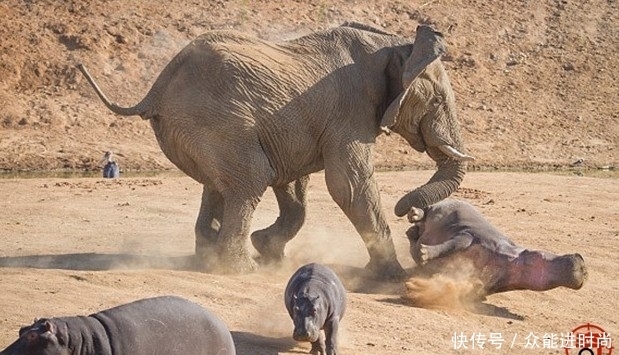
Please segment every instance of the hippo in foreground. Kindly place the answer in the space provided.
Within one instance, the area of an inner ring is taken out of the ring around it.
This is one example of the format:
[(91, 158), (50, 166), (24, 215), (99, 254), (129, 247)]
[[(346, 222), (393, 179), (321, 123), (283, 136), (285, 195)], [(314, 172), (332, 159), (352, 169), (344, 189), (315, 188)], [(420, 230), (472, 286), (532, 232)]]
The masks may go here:
[(514, 290), (529, 290), (542, 291), (562, 286), (580, 290), (587, 276), (584, 259), (580, 254), (557, 255), (547, 252), (527, 249), (518, 246), (496, 228), (471, 204), (459, 200), (447, 199), (410, 215), (409, 219), (415, 224), (406, 232), (410, 242), (410, 252), (414, 260), (425, 272), (432, 273), (454, 272), (463, 267), (465, 263), (472, 265), (473, 274), (481, 283), (477, 295), (482, 297), (486, 295)]
[(106, 310), (87, 316), (82, 316), (42, 319), (36, 320), (32, 325), (21, 328), (19, 332), (19, 339), (2, 351), (0, 355), (150, 355), (156, 354), (177, 355), (235, 355), (235, 347), (230, 333), (225, 324), (214, 315), (197, 304), (178, 297), (167, 296), (140, 300)]
[[(316, 263), (312, 263), (300, 267), (291, 277), (285, 289), (285, 305), (294, 324), (293, 338), (298, 341), (309, 341), (312, 345), (310, 353), (315, 355), (320, 354), (334, 355), (338, 354), (337, 345), (337, 335), (340, 321), (344, 314), (346, 306), (346, 292), (341, 282), (335, 273), (327, 267)], [(324, 329), (324, 335), (320, 331)]]

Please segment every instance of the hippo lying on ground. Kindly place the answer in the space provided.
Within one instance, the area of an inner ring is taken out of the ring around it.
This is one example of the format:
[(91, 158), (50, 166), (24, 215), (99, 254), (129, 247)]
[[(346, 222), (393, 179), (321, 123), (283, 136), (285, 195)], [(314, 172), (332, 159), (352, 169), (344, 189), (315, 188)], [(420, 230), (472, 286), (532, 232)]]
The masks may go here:
[[(294, 324), (293, 338), (298, 341), (308, 341), (312, 343), (311, 354), (322, 354), (333, 355), (338, 354), (337, 345), (337, 336), (339, 323), (344, 314), (346, 306), (346, 292), (340, 280), (332, 270), (320, 264), (311, 263), (301, 267), (292, 275), (285, 290), (285, 305)], [(321, 332), (324, 328), (324, 336)]]
[(447, 199), (409, 216), (414, 225), (406, 232), (410, 242), (410, 252), (413, 258), (422, 269), (431, 273), (441, 272), (448, 268), (456, 268), (467, 260), (472, 265), (477, 277), (483, 286), (483, 290), (479, 290), (479, 296), (514, 290), (531, 290), (542, 291), (562, 286), (574, 289), (580, 289), (585, 281), (587, 274), (583, 257), (579, 254), (557, 255), (551, 253), (526, 249), (518, 246), (486, 220), (482, 214), (469, 203), (457, 200)]
[(140, 300), (96, 313), (89, 316), (63, 317), (37, 320), (34, 324), (21, 328), (19, 332), (19, 339), (2, 351), (0, 355), (151, 355), (155, 354), (178, 355), (235, 355), (235, 347), (230, 333), (225, 324), (214, 315), (197, 304), (178, 297), (167, 296)]

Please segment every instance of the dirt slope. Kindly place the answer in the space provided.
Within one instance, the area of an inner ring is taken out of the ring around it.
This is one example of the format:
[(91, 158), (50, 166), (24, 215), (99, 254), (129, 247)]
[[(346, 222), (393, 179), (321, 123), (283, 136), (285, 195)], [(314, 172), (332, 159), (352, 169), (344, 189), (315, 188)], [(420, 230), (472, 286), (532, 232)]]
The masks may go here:
[[(461, 120), (468, 148), (478, 159), (471, 168), (496, 167), (565, 167), (579, 160), (582, 166), (596, 168), (616, 166), (619, 135), (618, 83), (619, 64), (615, 54), (619, 48), (619, 10), (616, 0), (576, 1), (516, 1), (510, 2), (463, 0), (398, 1), (259, 1), (255, 0), (199, 1), (37, 1), (1, 1), (0, 56), (0, 170), (96, 169), (103, 150), (114, 149), (125, 170), (171, 169), (171, 165), (160, 151), (148, 124), (136, 118), (119, 118), (107, 111), (74, 67), (79, 61), (88, 65), (114, 101), (127, 105), (137, 102), (148, 89), (162, 68), (189, 40), (210, 29), (232, 28), (275, 40), (283, 40), (352, 20), (374, 25), (404, 36), (412, 36), (417, 23), (430, 23), (446, 34), (450, 53), (444, 58), (457, 95)], [(381, 137), (377, 153), (378, 164), (383, 167), (431, 167), (432, 161), (414, 152), (396, 137)]]

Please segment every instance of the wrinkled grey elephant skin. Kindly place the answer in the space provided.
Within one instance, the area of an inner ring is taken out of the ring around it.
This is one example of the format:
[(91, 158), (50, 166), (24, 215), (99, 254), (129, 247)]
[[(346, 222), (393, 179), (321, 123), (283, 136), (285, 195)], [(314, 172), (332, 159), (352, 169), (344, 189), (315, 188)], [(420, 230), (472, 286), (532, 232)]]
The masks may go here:
[(299, 268), (291, 277), (285, 289), (284, 298), (286, 308), (294, 323), (293, 338), (298, 341), (309, 341), (312, 345), (310, 353), (315, 354), (338, 355), (337, 336), (340, 322), (344, 315), (346, 307), (346, 292), (343, 285), (335, 273), (325, 265), (310, 263)]
[(197, 304), (178, 297), (165, 296), (140, 300), (106, 310), (87, 316), (81, 316), (41, 319), (37, 320), (32, 325), (21, 328), (19, 332), (19, 339), (2, 351), (0, 355), (111, 355), (120, 354), (143, 355), (163, 354), (170, 355), (236, 355), (232, 337), (226, 325), (213, 314)]
[(208, 266), (231, 272), (251, 271), (257, 267), (246, 245), (254, 210), (268, 187), (272, 187), (281, 212), (274, 224), (251, 235), (251, 241), (265, 262), (277, 262), (283, 258), (286, 243), (296, 235), (305, 220), (309, 174), (324, 169), (329, 193), (351, 221), (365, 242), (370, 258), (368, 269), (381, 277), (403, 277), (404, 271), (399, 263), (381, 205), (371, 154), (376, 138), (382, 132), (395, 132), (403, 136), (416, 151), (425, 152), (436, 161), (438, 169), (428, 183), (406, 194), (395, 207), (396, 215), (403, 216), (414, 207), (423, 208), (448, 196), (458, 187), (464, 175), (466, 161), (473, 158), (464, 153), (457, 117), (454, 95), (440, 58), (445, 49), (442, 35), (426, 26), (418, 26), (415, 42), (362, 25), (352, 23), (285, 42), (270, 42), (232, 31), (213, 31), (198, 37), (188, 45), (167, 65), (143, 100), (133, 107), (121, 107), (109, 101), (82, 65), (78, 66), (109, 109), (120, 115), (138, 115), (150, 122), (162, 151), (181, 170), (203, 185), (202, 202), (196, 224), (196, 252)]
[(473, 274), (483, 285), (484, 290), (478, 290), (480, 296), (515, 290), (529, 290), (542, 291), (562, 286), (574, 289), (580, 289), (588, 276), (583, 257), (579, 254), (556, 255), (545, 251), (529, 250), (518, 246), (489, 222), (475, 207), (464, 201), (447, 199), (424, 209), (424, 217), (413, 225), (407, 232), (410, 243), (410, 253), (418, 265), (430, 273), (462, 272), (465, 263), (473, 265)]

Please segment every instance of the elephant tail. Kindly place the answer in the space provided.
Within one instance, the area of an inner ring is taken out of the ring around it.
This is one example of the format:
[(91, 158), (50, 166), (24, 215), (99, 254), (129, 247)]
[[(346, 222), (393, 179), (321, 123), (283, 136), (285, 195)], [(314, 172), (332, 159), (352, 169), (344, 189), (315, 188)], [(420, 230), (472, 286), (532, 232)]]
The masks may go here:
[(143, 100), (135, 106), (131, 107), (122, 107), (116, 104), (111, 102), (102, 91), (92, 77), (86, 68), (83, 64), (78, 64), (77, 68), (79, 69), (86, 78), (104, 104), (113, 112), (119, 115), (126, 116), (140, 116), (146, 119), (151, 117), (145, 117), (147, 110), (147, 100)]

